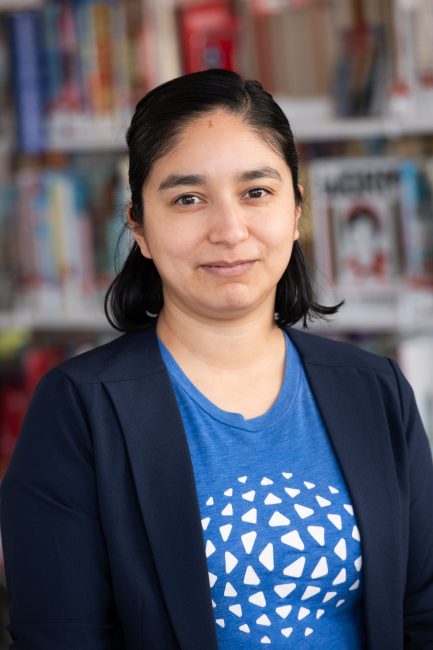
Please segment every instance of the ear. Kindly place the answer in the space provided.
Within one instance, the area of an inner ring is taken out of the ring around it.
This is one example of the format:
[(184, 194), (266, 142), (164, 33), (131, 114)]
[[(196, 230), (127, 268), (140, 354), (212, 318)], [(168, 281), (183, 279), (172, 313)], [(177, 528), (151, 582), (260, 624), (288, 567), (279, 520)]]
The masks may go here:
[(126, 213), (127, 223), (129, 228), (133, 234), (135, 241), (139, 248), (143, 257), (145, 257), (152, 260), (152, 256), (148, 247), (146, 239), (145, 239), (143, 226), (141, 226), (134, 221), (132, 217), (132, 203), (129, 203), (126, 209)]
[[(300, 236), (299, 227), (299, 222), (302, 212), (302, 203), (301, 203), (295, 207), (295, 227), (294, 240), (298, 240)], [(304, 198), (304, 189), (302, 185), (298, 184), (298, 188), (300, 192), (302, 199)]]

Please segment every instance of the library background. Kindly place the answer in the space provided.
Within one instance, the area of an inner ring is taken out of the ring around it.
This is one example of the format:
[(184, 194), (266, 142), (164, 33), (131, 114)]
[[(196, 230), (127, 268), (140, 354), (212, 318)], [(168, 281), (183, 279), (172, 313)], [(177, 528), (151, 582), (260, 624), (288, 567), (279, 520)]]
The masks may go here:
[[(61, 360), (118, 335), (105, 322), (102, 306), (104, 291), (130, 245), (127, 234), (116, 247), (128, 198), (124, 133), (136, 102), (150, 87), (185, 72), (214, 67), (234, 68), (249, 78), (259, 79), (283, 107), (293, 128), (301, 160), (301, 177), (306, 193), (301, 237), (321, 300), (329, 303), (345, 298), (345, 307), (327, 324), (311, 324), (322, 335), (343, 339), (398, 360), (412, 384), (427, 432), (433, 442), (433, 2), (429, 0), (234, 0), (230, 1), (122, 0), (0, 0), (0, 478), (5, 472), (30, 395), (42, 374)], [(0, 580), (0, 649), (8, 647), (6, 590), (3, 576)]]

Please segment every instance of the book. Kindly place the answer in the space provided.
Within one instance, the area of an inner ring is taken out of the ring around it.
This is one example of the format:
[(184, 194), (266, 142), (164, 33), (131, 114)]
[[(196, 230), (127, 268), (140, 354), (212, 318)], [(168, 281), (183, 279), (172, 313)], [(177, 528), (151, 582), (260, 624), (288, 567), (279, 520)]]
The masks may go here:
[(24, 387), (21, 383), (10, 382), (6, 385), (0, 386), (0, 479), (1, 479), (7, 467), (17, 440), (28, 404), (28, 396)]
[(405, 160), (401, 166), (401, 188), (403, 232), (406, 253), (405, 258), (405, 274), (408, 281), (413, 287), (433, 287), (433, 158), (428, 158), (424, 160)]
[(387, 91), (387, 53), (385, 47), (385, 32), (382, 25), (375, 25), (371, 26), (364, 23), (343, 31), (339, 36), (340, 44), (333, 86), (333, 92), (336, 114), (340, 117), (379, 115), (383, 113), (386, 107)]
[(332, 285), (353, 293), (364, 289), (371, 290), (396, 286), (402, 275), (403, 263), (401, 249), (401, 201), (400, 162), (398, 158), (341, 158), (317, 160), (310, 165), (310, 178), (312, 194), (312, 214), (317, 267), (319, 272), (325, 275)]
[[(11, 142), (11, 135), (14, 131), (13, 114), (12, 81), (12, 69), (10, 53), (8, 26), (8, 20), (0, 15), (0, 144), (4, 147)], [(5, 179), (6, 175), (0, 167), (0, 176)]]
[(44, 149), (46, 142), (42, 89), (40, 33), (40, 17), (37, 11), (32, 10), (12, 13), (10, 17), (10, 37), (12, 57), (12, 63), (14, 71), (17, 133), (20, 149), (24, 152), (32, 154), (39, 153)]
[[(291, 0), (263, 1), (248, 3), (248, 10), (242, 5), (241, 21), (245, 28), (240, 33), (241, 50), (247, 50), (243, 55), (243, 63), (253, 78), (258, 78), (267, 90), (288, 97), (313, 97), (330, 93), (336, 51), (335, 47), (333, 6), (329, 1)], [(303, 61), (300, 63), (300, 52)], [(309, 47), (304, 46), (308, 41)]]
[(423, 335), (413, 336), (404, 338), (400, 343), (398, 349), (398, 360), (402, 370), (413, 388), (419, 412), (431, 444), (433, 448), (433, 342), (430, 335), (425, 334)]
[(11, 310), (13, 306), (17, 287), (17, 257), (16, 234), (16, 217), (14, 209), (16, 198), (16, 188), (12, 185), (1, 185), (0, 188), (0, 312)]
[(183, 69), (186, 73), (213, 68), (236, 69), (236, 36), (237, 30), (236, 21), (229, 2), (221, 1), (217, 2), (205, 2), (179, 7), (178, 16), (183, 59)]
[(390, 111), (398, 115), (418, 115), (429, 114), (433, 106), (433, 65), (432, 61), (433, 49), (431, 35), (433, 27), (433, 10), (430, 0), (418, 0), (412, 3), (405, 0), (395, 0), (393, 8), (393, 74), (390, 98)]

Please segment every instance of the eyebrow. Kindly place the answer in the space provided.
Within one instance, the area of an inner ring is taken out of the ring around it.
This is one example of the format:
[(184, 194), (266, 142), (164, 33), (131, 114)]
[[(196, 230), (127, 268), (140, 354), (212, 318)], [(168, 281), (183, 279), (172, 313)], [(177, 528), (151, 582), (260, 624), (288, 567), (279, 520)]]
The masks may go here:
[[(162, 181), (159, 186), (158, 191), (162, 191), (184, 185), (194, 186), (205, 184), (206, 180), (204, 176), (195, 174), (181, 175), (172, 174)], [(260, 168), (244, 171), (238, 175), (238, 180), (243, 181), (250, 181), (265, 178), (273, 178), (282, 181), (281, 174), (275, 169), (271, 167), (265, 166)]]

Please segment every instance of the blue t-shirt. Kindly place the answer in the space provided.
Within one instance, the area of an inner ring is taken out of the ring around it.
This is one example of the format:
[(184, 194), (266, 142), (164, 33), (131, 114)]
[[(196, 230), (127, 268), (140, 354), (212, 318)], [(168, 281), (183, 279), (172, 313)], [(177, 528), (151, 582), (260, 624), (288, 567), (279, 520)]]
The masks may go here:
[(360, 537), (355, 515), (345, 483), (296, 350), (286, 334), (286, 360), (283, 384), (275, 403), (265, 414), (251, 419), (219, 409), (192, 384), (160, 340), (161, 353), (172, 381), (184, 424), (192, 461), (201, 516), (219, 650), (251, 649), (269, 645), (275, 648), (296, 647), (332, 650), (357, 650), (364, 647), (362, 596), (362, 561)]

